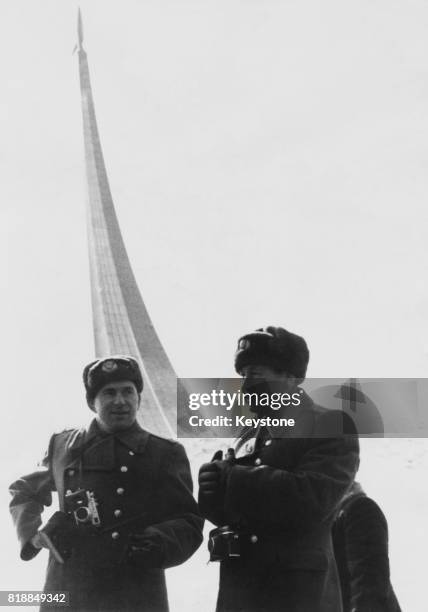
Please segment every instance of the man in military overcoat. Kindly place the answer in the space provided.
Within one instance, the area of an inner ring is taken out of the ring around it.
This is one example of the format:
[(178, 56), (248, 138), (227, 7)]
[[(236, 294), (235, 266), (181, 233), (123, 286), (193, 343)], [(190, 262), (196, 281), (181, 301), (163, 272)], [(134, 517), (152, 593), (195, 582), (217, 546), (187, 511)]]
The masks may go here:
[(390, 580), (390, 575), (388, 545), (388, 526), (386, 518), (378, 504), (372, 499), (366, 495), (359, 483), (355, 482), (350, 490), (343, 499), (337, 511), (332, 530), (334, 551), (340, 579), (344, 612), (400, 612), (400, 608)]
[[(135, 420), (144, 384), (138, 364), (132, 357), (115, 356), (94, 361), (85, 368), (83, 376), (88, 404), (96, 416), (87, 429), (67, 430), (52, 436), (47, 454), (40, 469), (11, 484), (11, 511), (21, 545), (21, 559), (31, 560), (42, 547), (52, 545), (44, 591), (69, 591), (71, 610), (87, 611), (100, 610), (164, 612), (168, 610), (164, 569), (182, 563), (192, 555), (201, 543), (202, 520), (192, 495), (192, 482), (187, 458), (183, 447), (177, 442), (161, 438), (142, 429)], [(41, 514), (45, 507), (51, 505), (53, 490), (58, 492), (60, 510), (41, 529)]]
[[(236, 371), (243, 377), (242, 391), (261, 395), (272, 391), (291, 394), (299, 393), (300, 403), (292, 412), (296, 425), (284, 431), (275, 427), (250, 428), (243, 431), (235, 447), (235, 459), (222, 460), (217, 452), (213, 461), (202, 466), (199, 475), (199, 503), (202, 514), (217, 526), (227, 526), (222, 534), (212, 533), (209, 542), (212, 558), (221, 560), (217, 612), (340, 612), (342, 608), (340, 589), (331, 541), (331, 524), (337, 505), (353, 481), (358, 465), (359, 449), (356, 431), (350, 418), (340, 411), (327, 410), (316, 405), (298, 386), (304, 380), (310, 353), (304, 339), (280, 327), (267, 327), (244, 336), (239, 340), (235, 360)], [(291, 409), (285, 408), (275, 413), (275, 417), (286, 417)], [(257, 416), (266, 416), (268, 408), (256, 407)]]

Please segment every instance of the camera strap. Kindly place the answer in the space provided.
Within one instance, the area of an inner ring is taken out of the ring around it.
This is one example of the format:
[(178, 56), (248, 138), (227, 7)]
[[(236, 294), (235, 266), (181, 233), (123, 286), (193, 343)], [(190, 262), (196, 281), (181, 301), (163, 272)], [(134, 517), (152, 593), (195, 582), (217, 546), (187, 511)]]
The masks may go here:
[(259, 427), (249, 426), (242, 430), (238, 438), (235, 440), (234, 445), (235, 457), (239, 458), (253, 453), (255, 449), (255, 443), (259, 431)]

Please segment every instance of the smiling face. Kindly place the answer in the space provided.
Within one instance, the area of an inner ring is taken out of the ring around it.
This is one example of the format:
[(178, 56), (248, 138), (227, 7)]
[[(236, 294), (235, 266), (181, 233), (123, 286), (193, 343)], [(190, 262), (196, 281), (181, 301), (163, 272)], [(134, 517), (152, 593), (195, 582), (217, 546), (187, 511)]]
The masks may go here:
[(99, 390), (93, 401), (92, 407), (96, 414), (96, 419), (100, 427), (105, 431), (111, 433), (118, 431), (124, 430), (132, 426), (136, 419), (137, 411), (140, 404), (140, 397), (133, 382), (125, 380), (124, 381), (112, 382), (105, 385)]

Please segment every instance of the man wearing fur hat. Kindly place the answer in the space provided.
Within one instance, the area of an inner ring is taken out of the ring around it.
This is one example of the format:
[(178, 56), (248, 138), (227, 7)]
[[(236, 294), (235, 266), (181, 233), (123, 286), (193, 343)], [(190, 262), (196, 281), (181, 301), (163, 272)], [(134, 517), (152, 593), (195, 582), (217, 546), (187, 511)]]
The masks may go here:
[[(244, 429), (227, 461), (217, 452), (212, 462), (201, 466), (199, 477), (199, 504), (203, 515), (216, 525), (227, 528), (212, 532), (209, 545), (212, 558), (221, 561), (217, 612), (262, 612), (282, 610), (289, 612), (338, 612), (342, 610), (340, 589), (331, 540), (331, 526), (337, 505), (353, 481), (358, 465), (359, 450), (355, 427), (349, 417), (340, 411), (328, 410), (315, 405), (299, 386), (305, 377), (310, 354), (304, 339), (280, 327), (266, 327), (239, 338), (235, 361), (235, 369), (243, 378), (242, 391), (258, 395), (275, 392), (291, 394), (298, 393), (301, 399), (299, 406), (291, 411), (296, 426), (282, 430), (268, 427)], [(266, 416), (271, 408), (251, 406), (258, 416)], [(283, 407), (274, 416), (290, 416), (291, 408)]]
[[(136, 421), (144, 381), (138, 364), (132, 357), (114, 356), (91, 362), (84, 370), (83, 376), (88, 405), (96, 415), (88, 428), (68, 430), (52, 436), (47, 454), (40, 469), (14, 482), (10, 488), (12, 496), (11, 509), (21, 546), (21, 559), (30, 560), (45, 546), (51, 551), (44, 591), (69, 591), (70, 603), (69, 610), (168, 611), (164, 569), (184, 562), (200, 546), (202, 523), (192, 492), (192, 482), (187, 458), (183, 447), (176, 442), (160, 438), (142, 429)], [(58, 491), (59, 509), (42, 529), (41, 513), (52, 501), (52, 491)]]

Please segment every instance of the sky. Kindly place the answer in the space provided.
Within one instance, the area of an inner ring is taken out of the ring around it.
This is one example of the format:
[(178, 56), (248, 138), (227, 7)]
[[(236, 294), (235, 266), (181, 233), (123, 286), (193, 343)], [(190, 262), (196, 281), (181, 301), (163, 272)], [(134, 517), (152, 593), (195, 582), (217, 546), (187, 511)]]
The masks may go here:
[[(281, 325), (306, 337), (311, 351), (309, 377), (425, 377), (428, 370), (427, 204), (428, 124), (428, 4), (421, 0), (254, 1), (80, 0), (99, 130), (116, 210), (139, 287), (162, 342), (179, 377), (233, 377), (233, 356), (238, 336), (259, 326)], [(77, 57), (75, 53), (77, 2), (2, 0), (0, 4), (0, 67), (3, 85), (0, 100), (0, 251), (2, 306), (0, 368), (5, 392), (2, 423), (9, 436), (1, 451), (3, 488), (41, 456), (52, 431), (79, 424), (87, 415), (80, 372), (93, 355), (85, 208), (86, 192)], [(386, 458), (397, 455), (403, 465), (426, 456), (424, 442), (393, 441), (370, 452), (372, 489), (391, 503), (382, 483), (395, 475)], [(403, 506), (396, 517), (412, 516)], [(427, 499), (417, 497), (421, 513)]]

